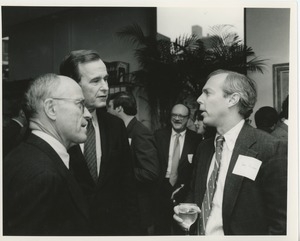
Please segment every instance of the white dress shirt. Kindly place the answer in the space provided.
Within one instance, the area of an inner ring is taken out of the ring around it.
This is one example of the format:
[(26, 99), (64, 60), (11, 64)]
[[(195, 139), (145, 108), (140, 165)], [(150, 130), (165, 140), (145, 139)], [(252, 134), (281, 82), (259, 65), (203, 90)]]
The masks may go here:
[[(97, 117), (96, 112), (96, 110), (91, 113), (92, 117), (92, 123), (94, 127), (96, 140), (96, 150), (97, 166), (97, 170), (98, 176), (100, 172), (101, 156), (101, 146), (100, 131)], [(81, 143), (80, 145), (82, 153), (84, 153), (84, 143)]]
[[(174, 144), (176, 137), (177, 134), (179, 134), (172, 129), (171, 137), (170, 139), (170, 143), (168, 159), (168, 166), (166, 174), (166, 176), (164, 177), (168, 178), (170, 177), (172, 165), (172, 161), (174, 149)], [(181, 156), (185, 139), (186, 130), (183, 130), (185, 131), (179, 133), (180, 135), (179, 139), (180, 149), (180, 156)]]
[(67, 168), (69, 169), (69, 154), (68, 154), (66, 149), (64, 145), (63, 147), (63, 144), (53, 137), (44, 132), (37, 130), (33, 130), (32, 133), (33, 134), (39, 137), (48, 143), (56, 152), (60, 157)]
[[(213, 199), (211, 212), (206, 225), (205, 235), (224, 235), (223, 225), (222, 212), (222, 208), (224, 188), (227, 173), (235, 143), (240, 132), (246, 120), (243, 119), (229, 131), (223, 135), (225, 139), (223, 146), (220, 169), (215, 192)], [(211, 174), (213, 170), (216, 159), (214, 154), (209, 170), (207, 184)]]

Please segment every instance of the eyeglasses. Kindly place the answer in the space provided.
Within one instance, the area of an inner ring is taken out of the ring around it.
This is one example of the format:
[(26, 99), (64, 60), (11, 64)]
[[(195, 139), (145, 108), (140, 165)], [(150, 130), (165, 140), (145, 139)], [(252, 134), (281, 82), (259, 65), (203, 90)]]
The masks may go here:
[(176, 118), (181, 119), (181, 120), (189, 116), (187, 115), (176, 114), (172, 113), (171, 116), (171, 117), (175, 119)]
[(84, 103), (84, 99), (80, 99), (64, 98), (53, 98), (51, 99), (60, 100), (72, 102), (79, 106), (80, 109), (83, 115), (84, 112), (85, 105)]

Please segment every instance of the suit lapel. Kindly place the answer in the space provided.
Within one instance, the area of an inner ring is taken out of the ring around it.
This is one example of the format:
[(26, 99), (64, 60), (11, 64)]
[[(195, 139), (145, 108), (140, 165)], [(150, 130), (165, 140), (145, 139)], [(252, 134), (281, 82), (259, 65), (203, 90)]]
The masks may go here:
[(191, 142), (194, 140), (192, 140), (190, 131), (187, 129), (186, 131), (185, 138), (183, 146), (182, 153), (180, 159), (178, 169), (179, 167), (179, 169), (183, 167), (184, 160), (186, 160), (187, 155), (191, 152), (190, 148), (194, 146), (195, 145)]
[(131, 138), (133, 129), (134, 129), (134, 127), (137, 122), (137, 120), (135, 116), (128, 124), (126, 128), (127, 129), (128, 137)]
[(171, 129), (168, 129), (165, 133), (164, 131), (164, 136), (161, 141), (162, 141), (162, 149), (164, 157), (165, 162), (164, 164), (166, 167), (167, 170), (169, 157), (169, 152), (171, 136)]
[(27, 142), (34, 145), (35, 146), (41, 150), (47, 155), (49, 156), (52, 161), (52, 163), (55, 167), (58, 172), (67, 181), (69, 188), (71, 194), (77, 206), (82, 213), (87, 219), (89, 216), (88, 211), (88, 207), (86, 206), (86, 202), (79, 186), (75, 179), (71, 174), (70, 172), (64, 164), (62, 160), (52, 147), (45, 141), (38, 137), (32, 134), (28, 139)]
[(100, 132), (101, 146), (101, 160), (99, 177), (97, 185), (100, 186), (105, 178), (106, 170), (109, 158), (109, 138), (110, 138), (107, 132), (110, 127), (110, 123), (107, 123), (107, 119), (105, 118), (106, 112), (104, 114), (102, 109), (97, 109), (97, 115), (99, 128)]
[(243, 155), (247, 156), (256, 157), (257, 153), (251, 149), (250, 149), (252, 145), (257, 141), (253, 133), (253, 129), (247, 124), (245, 124), (242, 129), (236, 141), (233, 151), (228, 170), (227, 174), (224, 188), (223, 201), (223, 224), (230, 223), (227, 221), (230, 217), (234, 207), (244, 178), (243, 176), (236, 175), (232, 173), (235, 165), (238, 159), (239, 155)]

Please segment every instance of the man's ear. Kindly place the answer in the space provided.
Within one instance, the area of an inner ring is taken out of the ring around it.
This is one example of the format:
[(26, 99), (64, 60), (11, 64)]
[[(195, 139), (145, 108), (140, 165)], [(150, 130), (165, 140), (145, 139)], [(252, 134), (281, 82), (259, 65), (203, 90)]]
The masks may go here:
[(123, 107), (122, 106), (118, 106), (117, 108), (116, 106), (116, 110), (118, 113), (123, 112)]
[(52, 120), (56, 120), (56, 105), (54, 104), (54, 100), (49, 98), (44, 101), (44, 111), (47, 116)]
[(229, 98), (229, 107), (235, 106), (237, 103), (238, 105), (238, 103), (240, 99), (240, 95), (238, 93), (234, 93), (230, 95)]

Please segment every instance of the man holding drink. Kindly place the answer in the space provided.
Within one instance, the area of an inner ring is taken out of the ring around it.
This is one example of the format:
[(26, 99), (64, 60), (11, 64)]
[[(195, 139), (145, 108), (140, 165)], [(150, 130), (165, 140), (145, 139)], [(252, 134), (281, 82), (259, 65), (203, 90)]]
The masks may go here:
[[(197, 100), (202, 111), (204, 124), (216, 127), (217, 133), (215, 138), (211, 138), (201, 143), (193, 159), (195, 167), (190, 190), (185, 202), (194, 202), (198, 205), (199, 219), (197, 227), (197, 234), (202, 235), (282, 235), (286, 234), (287, 188), (287, 144), (249, 125), (244, 121), (251, 114), (257, 98), (255, 82), (244, 75), (229, 71), (219, 70), (210, 74), (207, 82), (203, 89), (202, 94)], [(179, 213), (179, 206), (176, 206), (174, 218), (182, 228), (187, 228), (186, 224)]]

